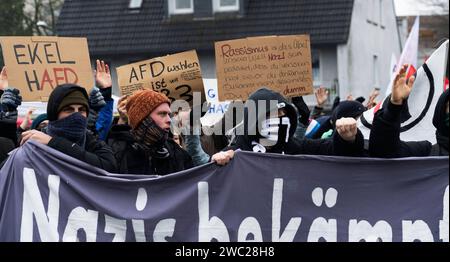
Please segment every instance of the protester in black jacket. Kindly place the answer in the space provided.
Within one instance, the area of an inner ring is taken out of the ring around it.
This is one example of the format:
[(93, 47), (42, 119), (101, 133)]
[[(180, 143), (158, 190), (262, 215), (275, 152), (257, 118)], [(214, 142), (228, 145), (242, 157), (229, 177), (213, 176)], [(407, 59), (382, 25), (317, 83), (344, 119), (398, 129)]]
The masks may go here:
[(8, 153), (14, 149), (15, 147), (15, 146), (12, 140), (4, 137), (0, 137), (0, 163), (2, 163), (8, 157)]
[[(240, 135), (237, 135), (235, 140), (232, 144), (228, 151), (218, 153), (211, 159), (219, 164), (226, 164), (233, 156), (233, 150), (240, 149), (246, 151), (276, 153), (295, 155), (300, 154), (323, 155), (354, 156), (361, 156), (363, 153), (363, 136), (356, 126), (356, 120), (352, 118), (345, 118), (339, 119), (336, 123), (336, 132), (331, 139), (319, 140), (304, 139), (298, 140), (293, 136), (297, 126), (297, 113), (295, 109), (281, 94), (265, 88), (261, 88), (251, 95), (246, 103), (244, 111), (244, 121), (241, 130), (237, 129), (236, 132), (244, 132)], [(266, 106), (264, 111), (257, 105), (263, 101)], [(254, 103), (256, 107), (252, 106)]]
[[(126, 100), (126, 112), (128, 116), (129, 125), (125, 124), (119, 124), (112, 127), (108, 139), (108, 143), (113, 148), (114, 154), (117, 160), (119, 172), (124, 173), (155, 175), (164, 175), (184, 170), (193, 167), (191, 158), (186, 151), (185, 151), (169, 137), (171, 119), (170, 100), (163, 94), (150, 90), (144, 90), (137, 92)], [(122, 108), (121, 103), (118, 108)]]
[(116, 172), (116, 162), (111, 148), (103, 142), (96, 140), (92, 133), (87, 130), (87, 117), (89, 108), (88, 103), (88, 96), (86, 90), (79, 86), (71, 84), (65, 84), (56, 87), (50, 95), (47, 107), (47, 115), (49, 122), (48, 126), (43, 132), (36, 130), (32, 130), (22, 133), (21, 146), (30, 139), (51, 147), (63, 153), (78, 159), (82, 161), (110, 172)]
[(384, 158), (410, 157), (433, 156), (444, 156), (448, 154), (449, 139), (448, 141), (449, 125), (448, 121), (449, 117), (449, 90), (446, 90), (440, 97), (436, 106), (433, 121), (433, 125), (437, 128), (436, 132), (437, 144), (432, 146), (430, 142), (426, 141), (417, 141), (405, 142), (400, 140), (401, 112), (406, 105), (406, 101), (412, 89), (415, 79), (413, 75), (406, 82), (406, 73), (407, 65), (404, 65), (395, 79), (391, 96), (388, 105), (377, 111), (374, 118), (370, 136), (369, 148), (370, 156)]
[(22, 99), (20, 95), (20, 90), (13, 88), (8, 88), (4, 90), (0, 90), (0, 137), (4, 137), (10, 139), (16, 146), (17, 142), (17, 118), (18, 114), (17, 112), (17, 108), (21, 103)]

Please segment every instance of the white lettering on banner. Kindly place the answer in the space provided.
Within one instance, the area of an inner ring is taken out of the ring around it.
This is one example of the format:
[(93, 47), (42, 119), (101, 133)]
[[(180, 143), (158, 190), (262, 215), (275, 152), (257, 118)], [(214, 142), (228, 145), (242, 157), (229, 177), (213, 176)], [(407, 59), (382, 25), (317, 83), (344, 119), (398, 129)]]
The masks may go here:
[(45, 212), (44, 206), (37, 182), (35, 173), (33, 169), (24, 168), (23, 175), (24, 190), (23, 195), (20, 242), (29, 242), (33, 241), (33, 218), (35, 218), (41, 241), (50, 242), (59, 241), (58, 225), (59, 219), (59, 188), (60, 180), (59, 176), (49, 175), (48, 180), (49, 193), (48, 210), (47, 215)]
[(281, 211), (282, 203), (283, 183), (283, 179), (275, 179), (274, 182), (273, 194), (272, 203), (272, 242), (292, 242), (296, 234), (301, 223), (301, 218), (297, 217), (290, 219), (288, 224), (282, 234), (280, 234), (281, 226)]
[(64, 242), (79, 242), (80, 240), (78, 237), (78, 232), (81, 228), (85, 232), (86, 238), (86, 242), (95, 242), (97, 238), (98, 213), (98, 211), (91, 210), (87, 210), (81, 207), (75, 207), (71, 212), (68, 218), (68, 221), (64, 232), (63, 239)]
[(106, 215), (105, 216), (105, 233), (109, 233), (114, 234), (114, 236), (112, 240), (112, 242), (125, 242), (126, 236), (126, 228), (127, 228), (126, 224), (126, 220), (123, 220), (119, 219)]
[(380, 240), (383, 242), (392, 242), (392, 228), (387, 222), (382, 220), (377, 222), (373, 227), (367, 220), (362, 220), (358, 222), (355, 218), (349, 221), (349, 242), (359, 242), (364, 239), (367, 242), (379, 242)]
[(215, 216), (209, 219), (209, 206), (208, 183), (206, 182), (198, 182), (198, 201), (199, 223), (199, 242), (210, 242), (213, 238), (220, 242), (230, 242), (228, 231), (223, 221), (219, 218)]
[[(80, 241), (78, 234), (81, 230), (85, 232), (85, 241), (96, 241), (98, 237), (99, 211), (86, 209), (80, 206), (73, 208), (67, 218), (62, 218), (61, 224), (66, 226), (61, 240), (58, 230), (60, 213), (60, 201), (59, 197), (60, 177), (55, 175), (49, 175), (47, 179), (48, 189), (48, 207), (46, 212), (34, 169), (24, 168), (23, 173), (23, 180), (24, 186), (20, 232), (20, 241), (31, 241), (35, 238), (43, 241)], [(230, 238), (228, 229), (223, 221), (217, 216), (210, 217), (209, 195), (208, 182), (198, 182), (198, 209), (199, 221), (198, 230), (199, 242), (215, 240), (229, 242)], [(287, 220), (287, 225), (282, 232), (281, 223), (281, 217), (283, 194), (283, 178), (274, 179), (272, 202), (272, 242), (293, 241), (300, 227), (302, 221), (302, 217), (293, 217)], [(350, 219), (348, 223), (348, 242), (358, 242), (362, 240), (371, 242), (378, 241), (388, 242), (392, 241), (393, 235), (392, 228), (387, 221), (381, 220), (372, 225), (365, 220)], [(145, 220), (134, 219), (130, 221), (112, 217), (104, 213), (105, 222), (104, 233), (114, 234), (112, 242), (122, 242), (126, 240), (127, 228), (127, 222), (131, 223), (136, 241), (147, 241), (145, 226)], [(318, 217), (313, 220), (308, 232), (307, 241), (318, 241), (322, 239), (326, 241), (337, 241), (337, 219), (327, 219), (323, 217)], [(402, 241), (406, 242), (419, 241), (432, 241), (438, 237), (433, 235), (427, 223), (422, 220), (402, 220)], [(257, 218), (253, 217), (245, 217), (238, 228), (237, 241), (258, 242), (264, 241), (261, 226)], [(158, 221), (153, 232), (153, 241), (164, 242), (169, 240), (175, 233), (176, 219), (170, 218)], [(445, 242), (449, 242), (449, 187), (447, 186), (443, 195), (443, 218), (439, 221), (439, 238)], [(327, 208), (332, 208), (336, 203), (338, 191), (333, 188), (328, 189), (324, 198), (322, 188), (315, 188), (312, 192), (313, 203), (318, 207), (322, 206), (323, 199)], [(145, 207), (144, 203), (136, 204), (137, 209)], [(34, 235), (35, 231), (39, 233), (39, 239)], [(36, 222), (37, 230), (32, 229)]]
[(403, 242), (413, 242), (417, 241), (424, 242), (433, 242), (433, 236), (431, 231), (429, 227), (424, 221), (420, 220), (414, 221), (414, 222), (407, 220), (406, 221), (402, 221), (402, 225), (403, 231), (402, 230), (403, 238)]
[(326, 220), (324, 217), (315, 218), (310, 228), (308, 237), (307, 242), (318, 242), (322, 237), (325, 241), (330, 242), (337, 242), (337, 223), (336, 219), (332, 219)]
[(144, 220), (139, 220), (133, 219), (132, 222), (133, 229), (135, 234), (135, 238), (136, 242), (146, 242), (145, 229), (145, 227)]
[(168, 237), (172, 237), (174, 233), (175, 229), (176, 220), (174, 219), (166, 219), (159, 221), (155, 228), (153, 235), (153, 241), (156, 242), (167, 242), (169, 241), (165, 238)]
[(146, 190), (143, 188), (139, 188), (138, 191), (138, 193), (136, 201), (136, 208), (138, 211), (142, 211), (145, 207), (147, 203), (148, 198)]
[[(246, 217), (242, 222), (239, 227), (238, 232), (238, 242), (263, 242), (261, 227), (259, 223), (256, 218), (252, 217)], [(253, 236), (253, 239), (248, 239), (249, 236)]]
[(445, 192), (443, 200), (443, 220), (441, 220), (439, 224), (440, 238), (443, 242), (449, 242), (449, 186), (447, 186)]

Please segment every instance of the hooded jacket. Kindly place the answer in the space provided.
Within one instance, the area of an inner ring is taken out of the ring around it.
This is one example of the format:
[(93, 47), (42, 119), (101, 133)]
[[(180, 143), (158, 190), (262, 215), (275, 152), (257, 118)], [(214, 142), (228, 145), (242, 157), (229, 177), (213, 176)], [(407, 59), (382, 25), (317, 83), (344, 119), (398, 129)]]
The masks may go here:
[(339, 104), (332, 112), (331, 116), (327, 117), (326, 121), (323, 122), (319, 128), (314, 134), (312, 138), (317, 139), (321, 138), (323, 134), (331, 129), (335, 130), (335, 124), (337, 120), (343, 117), (351, 117), (355, 119), (363, 114), (365, 110), (365, 108), (360, 102), (356, 101), (344, 101), (339, 103)]
[(449, 90), (446, 90), (440, 97), (437, 103), (433, 119), (433, 124), (437, 129), (436, 134), (438, 143), (433, 147), (429, 141), (410, 141), (406, 142), (400, 140), (400, 130), (402, 119), (401, 115), (406, 103), (402, 105), (395, 105), (390, 102), (384, 107), (377, 111), (374, 118), (370, 134), (369, 149), (369, 153), (371, 157), (389, 158), (410, 157), (437, 156), (441, 156), (448, 155), (448, 127), (446, 127), (444, 121), (445, 117), (446, 103), (448, 101)]
[[(240, 149), (246, 151), (253, 151), (253, 142), (258, 142), (262, 136), (259, 133), (259, 122), (264, 119), (271, 112), (277, 111), (280, 105), (286, 110), (286, 115), (290, 121), (290, 125), (288, 142), (281, 146), (275, 146), (266, 151), (270, 153), (282, 153), (294, 155), (297, 154), (324, 155), (359, 156), (363, 155), (363, 134), (359, 131), (353, 144), (344, 140), (336, 133), (331, 139), (321, 140), (305, 139), (299, 140), (293, 137), (297, 126), (297, 113), (295, 109), (282, 95), (267, 88), (261, 88), (252, 94), (249, 98), (244, 109), (243, 135), (238, 135), (229, 149)], [(249, 101), (253, 101), (256, 105), (263, 102), (266, 106), (266, 110), (262, 113), (257, 106), (255, 113), (248, 105)], [(254, 114), (258, 117), (256, 121), (250, 120), (250, 114)], [(277, 102), (278, 103), (270, 103), (271, 99)], [(248, 132), (255, 130), (255, 134)]]
[(445, 123), (447, 103), (449, 103), (449, 89), (447, 89), (440, 97), (436, 105), (435, 112), (433, 118), (433, 124), (436, 128), (436, 134), (437, 144), (433, 145), (430, 155), (439, 155), (441, 156), (448, 155), (449, 141), (449, 127)]
[[(116, 172), (116, 161), (110, 147), (104, 141), (98, 141), (92, 133), (86, 130), (86, 142), (84, 148), (62, 137), (53, 137), (47, 145), (63, 153), (78, 159), (82, 161), (110, 172)], [(58, 118), (58, 108), (65, 96), (75, 91), (80, 91), (88, 102), (88, 96), (85, 89), (76, 85), (70, 84), (64, 84), (55, 88), (49, 98), (47, 109), (48, 121), (56, 121)]]

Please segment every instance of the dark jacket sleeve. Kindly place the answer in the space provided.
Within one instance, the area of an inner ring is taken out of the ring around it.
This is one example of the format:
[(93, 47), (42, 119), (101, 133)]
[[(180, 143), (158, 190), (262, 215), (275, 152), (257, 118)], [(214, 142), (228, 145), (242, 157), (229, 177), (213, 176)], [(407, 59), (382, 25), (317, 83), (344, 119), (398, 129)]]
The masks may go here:
[(115, 159), (111, 148), (102, 141), (99, 141), (92, 138), (87, 140), (86, 150), (78, 145), (60, 137), (56, 137), (51, 139), (47, 145), (63, 153), (78, 159), (84, 162), (89, 164), (100, 168), (105, 170), (109, 172), (116, 172), (117, 167)]
[(364, 139), (362, 134), (359, 129), (354, 142), (348, 142), (341, 138), (339, 134), (336, 131), (331, 139), (307, 139), (299, 140), (293, 139), (290, 147), (293, 146), (297, 149), (294, 150), (295, 154), (322, 155), (349, 156), (358, 157), (363, 156), (364, 146)]
[(401, 118), (401, 112), (404, 105), (394, 105), (390, 101), (386, 107), (378, 110), (374, 117), (370, 135), (369, 148), (369, 153), (371, 157), (388, 158), (419, 156), (428, 156), (431, 149), (431, 143), (427, 141), (413, 142), (405, 142), (400, 140)]

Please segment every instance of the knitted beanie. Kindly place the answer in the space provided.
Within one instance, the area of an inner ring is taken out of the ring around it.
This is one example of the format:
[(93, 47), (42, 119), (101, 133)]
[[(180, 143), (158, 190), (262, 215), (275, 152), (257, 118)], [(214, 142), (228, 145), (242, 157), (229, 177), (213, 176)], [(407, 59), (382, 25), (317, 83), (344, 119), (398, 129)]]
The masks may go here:
[(88, 100), (85, 96), (81, 91), (76, 90), (72, 92), (65, 96), (61, 103), (59, 105), (57, 110), (58, 114), (64, 107), (75, 104), (82, 105), (83, 105), (87, 108), (85, 109), (89, 109)]
[(168, 103), (170, 106), (170, 100), (163, 94), (156, 92), (152, 90), (143, 90), (135, 92), (132, 96), (131, 95), (128, 99), (126, 108), (128, 116), (129, 124), (134, 130), (145, 118), (151, 114), (153, 110), (163, 103)]

